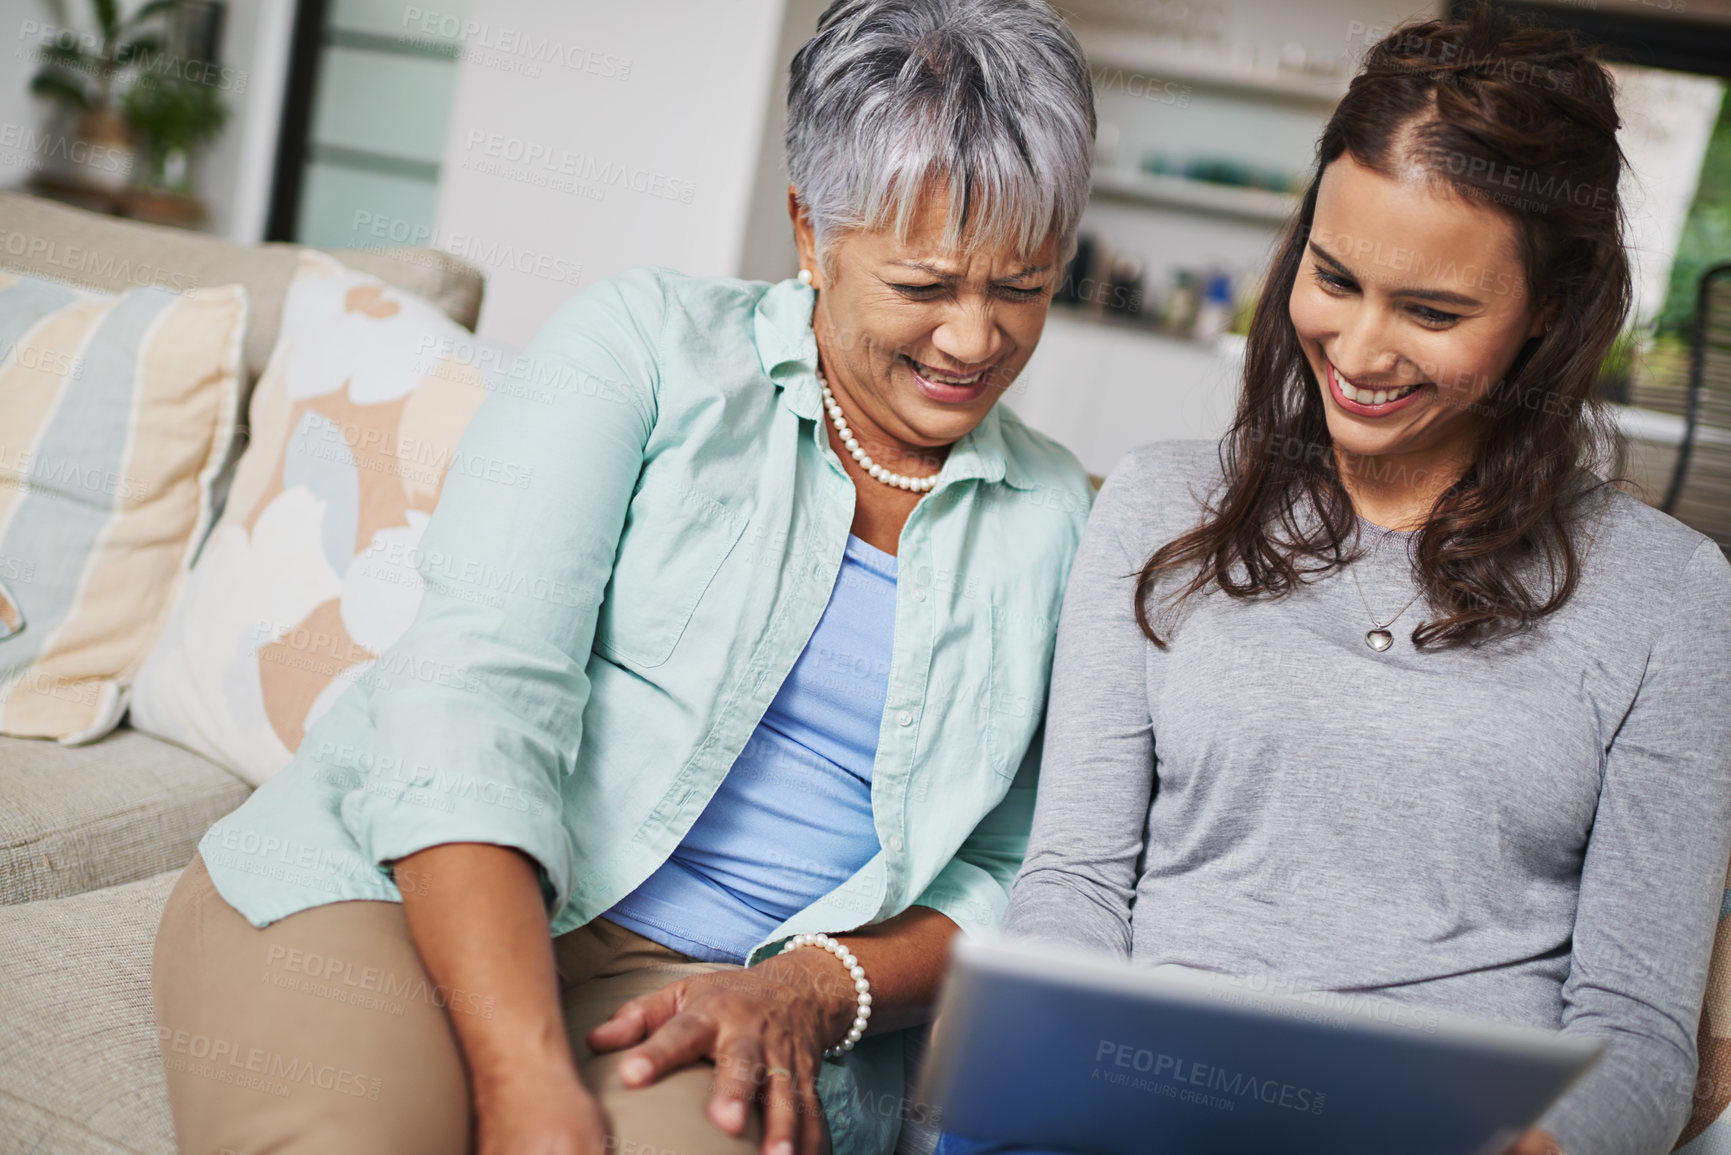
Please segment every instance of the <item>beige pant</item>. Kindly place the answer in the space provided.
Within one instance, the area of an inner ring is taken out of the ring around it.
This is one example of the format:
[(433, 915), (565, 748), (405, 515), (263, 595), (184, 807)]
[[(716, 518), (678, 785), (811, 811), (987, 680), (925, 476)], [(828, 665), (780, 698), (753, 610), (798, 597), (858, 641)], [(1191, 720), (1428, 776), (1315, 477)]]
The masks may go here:
[[(346, 900), (304, 910), (258, 930), (217, 893), (200, 856), (194, 855), (168, 900), (156, 939), (152, 979), (156, 1015), (179, 1151), (184, 1155), (464, 1155), (473, 1150), (471, 1104), (464, 1060), (449, 1017), (456, 1013), (488, 1014), (487, 1002), (474, 993), (434, 987), (413, 944), (400, 903)], [(734, 1140), (709, 1122), (705, 1113), (714, 1067), (699, 1063), (636, 1091), (624, 1088), (616, 1075), (617, 1055), (593, 1056), (582, 1039), (622, 1003), (682, 977), (727, 968), (694, 960), (603, 919), (553, 939), (566, 1028), (582, 1079), (597, 1097), (609, 1121), (609, 1155), (748, 1155), (762, 1140), (757, 1112), (745, 1137)]]

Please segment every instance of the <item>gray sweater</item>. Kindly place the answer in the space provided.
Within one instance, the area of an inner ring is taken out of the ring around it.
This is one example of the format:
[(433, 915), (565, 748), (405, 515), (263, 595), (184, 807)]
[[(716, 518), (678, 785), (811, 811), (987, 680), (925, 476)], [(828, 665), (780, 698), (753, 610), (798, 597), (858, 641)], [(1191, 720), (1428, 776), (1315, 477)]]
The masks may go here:
[(1445, 1012), (1549, 1027), (1609, 1041), (1610, 1053), (1542, 1120), (1570, 1155), (1667, 1153), (1687, 1119), (1697, 1059), (1694, 1041), (1731, 843), (1731, 567), (1710, 540), (1621, 493), (1596, 501), (1583, 577), (1571, 601), (1527, 635), (1472, 648), (1416, 651), (1409, 634), (1426, 615), (1422, 598), (1396, 620), (1388, 652), (1370, 650), (1365, 631), (1392, 616), (1415, 592), (1403, 536), (1360, 523), (1376, 553), (1355, 564), (1364, 598), (1347, 570), (1278, 600), (1240, 601), (1213, 592), (1191, 606), (1157, 650), (1133, 621), (1133, 575), (1156, 548), (1196, 522), (1199, 495), (1220, 481), (1214, 444), (1170, 441), (1134, 450), (1101, 489), (1071, 574), (1059, 628), (1032, 845), (1014, 887), (1005, 930), (1279, 992), (1329, 992), (1406, 1021)]

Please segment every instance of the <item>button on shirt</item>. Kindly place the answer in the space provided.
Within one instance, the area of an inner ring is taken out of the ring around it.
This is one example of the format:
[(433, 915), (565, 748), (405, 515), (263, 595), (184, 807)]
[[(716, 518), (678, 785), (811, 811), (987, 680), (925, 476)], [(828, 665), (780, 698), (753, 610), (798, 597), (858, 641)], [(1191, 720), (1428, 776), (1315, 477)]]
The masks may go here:
[[(326, 901), (402, 898), (387, 862), (434, 845), (469, 840), (518, 847), (536, 862), (554, 936), (585, 924), (633, 891), (671, 856), (751, 737), (814, 631), (836, 582), (855, 507), (855, 486), (827, 442), (811, 322), (815, 291), (791, 279), (774, 285), (641, 269), (595, 283), (567, 301), (479, 408), (458, 445), (459, 458), (514, 462), (525, 485), (500, 486), (480, 470), (449, 470), (417, 555), (424, 596), (413, 624), (379, 662), (392, 678), (358, 680), (312, 726), (292, 762), (207, 833), (199, 846), (218, 891), (257, 927)], [(1093, 491), (1070, 452), (1026, 427), (1000, 403), (950, 449), (936, 485), (911, 512), (899, 538), (894, 644), (869, 798), (882, 849), (848, 880), (788, 918), (751, 951), (755, 963), (801, 931), (843, 932), (924, 904), (971, 930), (995, 929), (1026, 844), (1056, 616)], [(901, 1034), (868, 1037), (842, 1062), (824, 1063), (819, 1086), (837, 1155), (888, 1150), (900, 1122)]]

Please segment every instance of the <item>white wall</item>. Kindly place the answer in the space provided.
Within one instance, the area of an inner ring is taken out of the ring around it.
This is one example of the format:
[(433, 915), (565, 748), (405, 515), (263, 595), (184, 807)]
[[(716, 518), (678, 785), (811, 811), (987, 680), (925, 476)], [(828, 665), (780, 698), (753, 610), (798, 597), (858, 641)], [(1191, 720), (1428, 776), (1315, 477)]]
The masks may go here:
[(230, 118), (221, 136), (199, 159), (200, 188), (211, 210), (207, 230), (243, 243), (263, 240), (269, 205), (294, 19), (294, 0), (230, 0), (221, 53), (225, 67), (233, 68), (235, 82), (224, 94)]
[(1003, 400), (1019, 418), (1072, 449), (1089, 472), (1105, 477), (1129, 449), (1156, 440), (1221, 437), (1231, 422), (1242, 371), (1242, 345), (1227, 337), (1217, 345), (1163, 336), (1126, 326), (1089, 321), (1065, 309), (1053, 309), (1037, 350)]
[(1069, 0), (1058, 6), (1078, 22), (1118, 25), (1133, 31), (1170, 38), (1199, 50), (1222, 46), (1234, 59), (1270, 63), (1299, 45), (1307, 61), (1359, 59), (1367, 46), (1407, 17), (1432, 17), (1442, 9), (1441, 0)]
[(786, 206), (786, 191), (789, 181), (785, 155), (786, 100), (788, 72), (793, 56), (815, 33), (817, 21), (828, 0), (787, 0), (771, 78), (773, 83), (765, 106), (757, 169), (738, 274), (747, 279), (780, 280), (797, 273), (798, 255)]
[(10, 144), (25, 131), (37, 129), (39, 119), (38, 102), (31, 97), (28, 90), (29, 81), (36, 69), (31, 54), (34, 40), (25, 38), (25, 21), (43, 21), (46, 15), (45, 6), (38, 0), (0, 0), (0, 185), (9, 188), (20, 184), (29, 174), (19, 166), (18, 150)]
[[(481, 336), (521, 347), (574, 290), (572, 270), (579, 265), (582, 285), (636, 265), (668, 265), (696, 275), (731, 275), (739, 269), (781, 26), (783, 0), (633, 0), (629, 3), (563, 3), (558, 0), (473, 0), (468, 15), (478, 23), (458, 72), (441, 176), (435, 243), (482, 265), (488, 279), (479, 328)], [(538, 75), (527, 74), (523, 44), (551, 41), (576, 50), (575, 65), (541, 62)]]

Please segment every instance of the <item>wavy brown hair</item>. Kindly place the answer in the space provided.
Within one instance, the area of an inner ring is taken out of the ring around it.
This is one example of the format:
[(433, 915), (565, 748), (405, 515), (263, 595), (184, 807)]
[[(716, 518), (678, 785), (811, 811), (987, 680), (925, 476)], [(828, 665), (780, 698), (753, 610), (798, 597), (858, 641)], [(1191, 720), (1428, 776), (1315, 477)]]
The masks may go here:
[(1416, 164), (1436, 186), (1504, 213), (1514, 226), (1531, 302), (1553, 311), (1551, 329), (1527, 342), (1479, 407), (1482, 432), (1465, 474), (1438, 496), (1409, 548), (1417, 578), (1435, 613), (1411, 634), (1415, 646), (1473, 643), (1526, 628), (1568, 601), (1582, 566), (1576, 504), (1599, 483), (1586, 469), (1609, 427), (1596, 392), (1598, 371), (1630, 308), (1630, 273), (1623, 246), (1618, 179), (1626, 163), (1614, 136), (1619, 124), (1609, 73), (1571, 34), (1516, 20), (1482, 4), (1465, 19), (1406, 24), (1375, 45), (1321, 134), (1314, 176), (1282, 240), (1250, 327), (1243, 383), (1234, 421), (1219, 447), (1225, 486), (1206, 501), (1200, 524), (1158, 549), (1140, 571), (1135, 594), (1137, 623), (1155, 645), (1165, 647), (1145, 604), (1162, 576), (1194, 574), (1165, 600), (1162, 619), (1211, 586), (1234, 598), (1278, 597), (1355, 559), (1358, 528), (1328, 433), (1323, 399), (1287, 310), (1312, 225), (1322, 172), (1345, 153), (1370, 170), (1392, 177)]

